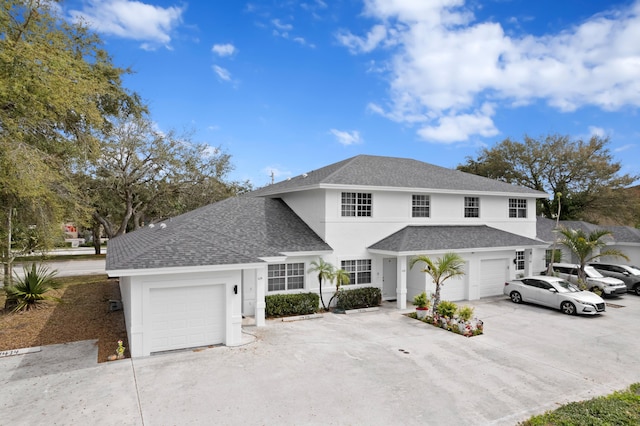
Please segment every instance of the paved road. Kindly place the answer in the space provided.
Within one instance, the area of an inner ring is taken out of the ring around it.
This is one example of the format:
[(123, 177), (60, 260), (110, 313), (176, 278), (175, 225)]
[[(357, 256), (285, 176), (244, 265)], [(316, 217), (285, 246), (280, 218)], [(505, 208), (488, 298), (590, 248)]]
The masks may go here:
[(239, 347), (220, 347), (197, 351), (184, 351), (95, 365), (97, 350), (91, 341), (45, 348), (40, 353), (0, 358), (0, 411), (6, 424), (203, 425), (306, 425), (513, 425), (531, 415), (556, 408), (560, 404), (606, 394), (640, 381), (637, 356), (640, 351), (640, 298), (631, 294), (609, 301), (621, 307), (609, 307), (606, 313), (597, 317), (569, 317), (557, 311), (524, 304), (514, 305), (504, 297), (471, 302), (485, 325), (485, 335), (466, 338), (405, 317), (392, 307), (380, 311), (353, 315), (324, 314), (320, 319), (288, 323), (271, 321), (263, 328), (247, 327), (243, 330), (256, 336), (255, 342)]

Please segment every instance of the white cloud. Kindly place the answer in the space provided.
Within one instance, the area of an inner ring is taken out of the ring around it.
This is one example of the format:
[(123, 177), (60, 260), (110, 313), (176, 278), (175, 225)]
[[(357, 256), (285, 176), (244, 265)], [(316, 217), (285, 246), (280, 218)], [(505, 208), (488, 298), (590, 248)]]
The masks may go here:
[(289, 24), (285, 24), (283, 23), (278, 19), (273, 19), (271, 22), (278, 30), (286, 32), (290, 31), (293, 29), (293, 25)]
[(229, 71), (228, 70), (217, 65), (213, 65), (212, 67), (214, 71), (221, 80), (227, 81), (231, 81), (231, 75)]
[(594, 126), (590, 126), (588, 127), (589, 133), (589, 135), (592, 136), (604, 137), (606, 136), (606, 132), (604, 128)]
[(352, 131), (342, 131), (335, 129), (330, 129), (330, 133), (334, 135), (338, 142), (346, 146), (363, 142), (363, 141), (359, 132), (354, 130)]
[(375, 49), (387, 36), (387, 28), (383, 25), (376, 25), (367, 33), (366, 37), (362, 38), (354, 35), (349, 32), (338, 34), (337, 37), (338, 41), (349, 48), (352, 53), (369, 52)]
[(483, 104), (500, 102), (513, 108), (541, 101), (560, 111), (572, 111), (589, 105), (606, 110), (616, 110), (625, 106), (640, 106), (640, 24), (640, 0), (618, 9), (603, 12), (561, 32), (538, 37), (531, 35), (513, 36), (506, 34), (500, 22), (478, 22), (463, 0), (410, 1), (406, 0), (365, 0), (364, 15), (377, 21), (365, 34), (359, 36), (346, 32), (337, 35), (337, 39), (353, 53), (365, 53), (382, 48), (389, 49), (388, 73), (390, 100), (386, 105), (371, 104), (368, 109), (400, 122), (422, 123), (418, 133), (422, 136), (444, 141), (465, 140), (474, 135), (493, 135), (497, 133), (492, 116), (481, 111)]
[(621, 146), (614, 149), (614, 152), (621, 152), (626, 151), (632, 149), (636, 147), (636, 144), (627, 144), (622, 146)]
[(222, 57), (230, 56), (237, 52), (237, 50), (233, 44), (226, 43), (228, 44), (214, 44), (212, 47), (212, 52), (213, 52)]
[(147, 50), (153, 50), (157, 44), (168, 46), (171, 40), (171, 33), (182, 21), (182, 17), (185, 7), (174, 6), (165, 8), (137, 1), (125, 0), (84, 0), (82, 4), (82, 10), (71, 10), (69, 13), (72, 19), (82, 21), (98, 32), (102, 33), (135, 40), (143, 41), (141, 47)]

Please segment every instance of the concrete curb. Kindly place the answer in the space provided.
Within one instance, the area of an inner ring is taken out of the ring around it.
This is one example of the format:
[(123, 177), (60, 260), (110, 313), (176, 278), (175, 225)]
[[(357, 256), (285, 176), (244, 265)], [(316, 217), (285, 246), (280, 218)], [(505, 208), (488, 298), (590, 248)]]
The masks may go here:
[(304, 320), (321, 318), (324, 315), (320, 314), (311, 314), (309, 315), (303, 315), (288, 317), (284, 317), (280, 319), (283, 322), (288, 322)]

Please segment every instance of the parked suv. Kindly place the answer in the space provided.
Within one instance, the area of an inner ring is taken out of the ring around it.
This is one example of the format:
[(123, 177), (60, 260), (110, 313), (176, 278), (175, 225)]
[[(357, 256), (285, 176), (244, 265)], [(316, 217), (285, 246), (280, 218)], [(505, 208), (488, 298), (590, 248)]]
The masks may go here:
[(621, 280), (626, 284), (628, 291), (633, 291), (635, 294), (640, 296), (640, 268), (632, 266), (615, 264), (603, 263), (590, 263), (589, 265), (599, 271), (602, 275), (615, 278)]
[[(626, 294), (627, 288), (624, 282), (618, 279), (610, 277), (606, 277), (601, 274), (592, 266), (586, 265), (585, 269), (587, 289), (595, 293), (606, 296)], [(555, 263), (552, 266), (555, 275), (575, 284), (578, 284), (578, 271), (579, 265), (575, 264)]]

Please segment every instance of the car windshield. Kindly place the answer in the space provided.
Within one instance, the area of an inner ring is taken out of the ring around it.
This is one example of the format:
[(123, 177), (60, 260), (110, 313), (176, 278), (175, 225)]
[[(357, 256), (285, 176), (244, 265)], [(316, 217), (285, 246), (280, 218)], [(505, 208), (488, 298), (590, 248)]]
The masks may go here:
[(633, 275), (640, 276), (640, 268), (635, 266), (628, 266), (629, 272), (633, 274)]
[(603, 278), (604, 276), (597, 271), (594, 267), (590, 266), (585, 266), (584, 271), (585, 269), (585, 273), (588, 277), (595, 278)]
[(564, 280), (560, 280), (555, 282), (554, 283), (554, 287), (555, 286), (559, 293), (564, 293), (577, 292), (581, 291), (578, 288), (569, 282)]

